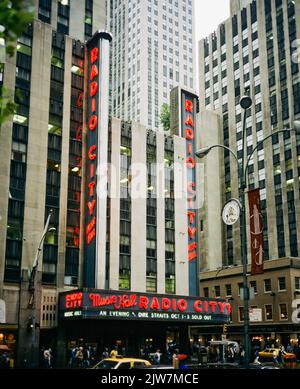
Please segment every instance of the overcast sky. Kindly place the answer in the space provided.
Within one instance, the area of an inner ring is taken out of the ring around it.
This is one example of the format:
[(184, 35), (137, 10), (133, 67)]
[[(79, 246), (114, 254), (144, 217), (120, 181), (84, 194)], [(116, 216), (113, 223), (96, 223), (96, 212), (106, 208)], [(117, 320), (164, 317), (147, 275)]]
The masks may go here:
[(216, 30), (218, 25), (229, 17), (230, 10), (229, 7), (229, 0), (194, 0), (196, 13), (195, 20), (196, 42), (201, 39), (207, 36), (211, 33)]
[(218, 25), (224, 21), (229, 17), (230, 13), (230, 0), (194, 0), (195, 8), (195, 53), (194, 51), (196, 62), (196, 81), (195, 86), (196, 92), (198, 89), (198, 41), (201, 39), (206, 37), (217, 29)]

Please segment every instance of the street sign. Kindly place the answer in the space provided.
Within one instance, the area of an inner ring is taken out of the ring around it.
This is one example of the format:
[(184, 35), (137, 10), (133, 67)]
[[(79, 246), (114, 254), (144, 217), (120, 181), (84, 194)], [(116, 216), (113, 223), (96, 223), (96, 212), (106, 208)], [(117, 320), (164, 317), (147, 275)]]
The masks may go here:
[[(248, 287), (249, 293), (249, 300), (253, 300), (255, 297), (255, 289), (254, 287), (250, 287), (249, 289)], [(243, 301), (244, 299), (244, 290), (243, 286), (240, 290), (240, 297)]]
[(250, 322), (262, 322), (262, 309), (258, 308), (250, 308), (249, 311), (249, 318)]
[(6, 305), (4, 300), (0, 299), (0, 323), (6, 323)]

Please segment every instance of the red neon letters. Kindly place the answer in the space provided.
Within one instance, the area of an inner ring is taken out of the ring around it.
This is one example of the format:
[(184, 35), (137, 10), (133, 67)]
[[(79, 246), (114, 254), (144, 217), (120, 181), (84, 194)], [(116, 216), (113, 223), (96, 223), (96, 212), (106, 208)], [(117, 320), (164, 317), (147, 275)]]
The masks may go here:
[(87, 161), (87, 198), (86, 221), (87, 219), (86, 228), (86, 241), (88, 245), (96, 238), (96, 211), (97, 207), (96, 184), (96, 174), (97, 152), (97, 147), (96, 143), (97, 135), (96, 131), (98, 126), (98, 114), (96, 111), (96, 100), (99, 89), (98, 79), (99, 73), (97, 62), (99, 55), (99, 49), (96, 47), (91, 49), (88, 56), (89, 62), (91, 66), (89, 76), (88, 95), (90, 111), (90, 115), (87, 121), (88, 125), (87, 142), (88, 146)]
[(186, 166), (188, 170), (188, 181), (187, 185), (188, 205), (188, 210), (187, 214), (188, 218), (188, 234), (189, 238), (188, 253), (188, 260), (191, 261), (195, 260), (197, 257), (197, 251), (196, 234), (197, 232), (195, 215), (197, 214), (192, 210), (196, 208), (194, 204), (196, 191), (195, 174), (195, 168), (196, 164), (193, 149), (193, 144), (195, 136), (194, 129), (194, 105), (191, 100), (185, 99), (184, 131), (187, 144), (187, 153)]
[(99, 293), (89, 293), (88, 297), (91, 307), (95, 308), (100, 307), (111, 307), (111, 309), (121, 310), (123, 309), (134, 308), (140, 311), (150, 311), (187, 312), (191, 312), (207, 314), (230, 314), (231, 310), (231, 307), (229, 303), (220, 301), (198, 299), (193, 301), (183, 298), (178, 299), (174, 298), (155, 296), (138, 295), (134, 293), (130, 295), (130, 293), (122, 295), (111, 294), (103, 295)]
[(81, 292), (77, 293), (67, 294), (66, 297), (66, 302), (65, 304), (66, 308), (74, 308), (81, 307), (82, 305), (82, 298), (83, 296)]

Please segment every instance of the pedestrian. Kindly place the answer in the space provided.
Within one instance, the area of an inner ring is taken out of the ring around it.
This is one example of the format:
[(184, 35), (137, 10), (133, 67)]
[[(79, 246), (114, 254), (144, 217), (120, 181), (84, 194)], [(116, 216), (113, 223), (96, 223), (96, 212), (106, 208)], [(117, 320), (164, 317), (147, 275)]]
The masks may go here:
[(259, 352), (257, 348), (255, 352), (255, 356), (254, 363), (256, 364), (260, 364), (259, 359)]
[(71, 368), (74, 368), (76, 364), (76, 356), (78, 349), (75, 345), (74, 345), (72, 349), (71, 350), (70, 365)]
[(104, 359), (109, 358), (109, 354), (108, 349), (109, 348), (105, 347), (103, 352), (102, 353), (102, 359)]
[(244, 364), (245, 351), (243, 346), (241, 344), (239, 355), (239, 364), (242, 365)]
[(292, 346), (290, 345), (292, 344), (288, 344), (287, 347), (287, 351), (288, 353), (292, 353), (294, 351)]
[(118, 353), (117, 346), (115, 346), (110, 353), (110, 357), (112, 358), (116, 358), (118, 355)]
[(172, 364), (174, 368), (175, 369), (179, 369), (179, 349), (175, 349), (174, 353), (172, 357)]
[(84, 359), (83, 352), (83, 348), (81, 345), (77, 351), (76, 356), (76, 367), (78, 368), (82, 368), (83, 366), (83, 357)]
[(52, 366), (51, 358), (52, 358), (51, 352), (51, 348), (47, 349), (47, 347), (44, 351), (43, 355), (44, 361), (44, 368), (51, 368)]
[(86, 347), (83, 351), (83, 366), (84, 368), (88, 368), (90, 365), (90, 359), (91, 355), (90, 351), (90, 347)]
[(143, 352), (144, 354), (144, 358), (148, 360), (150, 351), (148, 346), (147, 344), (144, 348)]
[(285, 362), (284, 357), (285, 351), (284, 346), (280, 346), (278, 355), (279, 363), (284, 364)]
[(160, 364), (161, 358), (160, 349), (157, 349), (153, 357), (154, 363), (154, 364), (159, 366)]
[(8, 353), (4, 352), (0, 358), (0, 368), (3, 369), (9, 369), (10, 366), (9, 365), (10, 359)]

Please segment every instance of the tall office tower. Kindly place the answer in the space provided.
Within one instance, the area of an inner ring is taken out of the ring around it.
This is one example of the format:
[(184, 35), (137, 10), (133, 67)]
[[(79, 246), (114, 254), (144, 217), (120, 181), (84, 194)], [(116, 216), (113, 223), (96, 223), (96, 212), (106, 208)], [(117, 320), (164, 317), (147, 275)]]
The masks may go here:
[[(199, 42), (199, 71), (200, 111), (209, 110), (220, 116), (221, 122), (216, 138), (223, 144), (235, 150), (239, 160), (244, 154), (248, 156), (260, 140), (277, 130), (292, 127), (294, 120), (300, 119), (300, 77), (298, 49), (300, 36), (300, 2), (291, 0), (257, 0), (249, 4), (219, 26), (218, 30)], [(300, 155), (300, 139), (293, 133), (284, 133), (273, 137), (260, 146), (250, 162), (247, 178), (249, 190), (259, 186), (264, 228), (264, 259), (273, 259), (287, 256), (296, 257), (300, 256), (300, 206), (299, 193)], [(221, 204), (232, 197), (238, 198), (237, 166), (229, 152), (213, 151), (211, 158), (220, 158), (221, 174), (220, 178)], [(224, 233), (223, 264), (239, 263), (241, 258), (240, 247), (240, 232), (239, 223), (233, 226), (223, 226)], [(246, 120), (247, 134), (247, 148), (243, 151), (242, 140), (242, 114), (239, 101), (247, 89), (254, 103), (248, 112)], [(250, 243), (248, 238), (248, 254), (250, 251)], [(247, 237), (251, 236), (248, 228)], [(211, 266), (206, 262), (207, 269)]]
[(107, 13), (107, 0), (39, 0), (34, 2), (36, 3), (35, 16), (40, 20), (52, 26), (52, 29), (60, 33), (68, 35), (83, 42), (91, 37), (95, 31), (106, 29)]
[(113, 36), (111, 87), (112, 91), (111, 102), (111, 111), (113, 116), (127, 120), (134, 120), (148, 127), (157, 129), (161, 128), (159, 117), (163, 103), (169, 103), (169, 94), (172, 88), (179, 85), (190, 89), (194, 87), (195, 78), (193, 49), (194, 43), (193, 0), (130, 0), (126, 1), (118, 0), (110, 0), (110, 30)]
[(56, 232), (49, 233), (46, 237), (39, 264), (39, 282), (46, 286), (37, 297), (37, 306), (41, 303), (41, 314), (37, 316), (37, 322), (46, 330), (54, 327), (56, 322), (55, 306), (57, 299), (57, 292), (66, 285), (71, 286), (80, 282), (80, 218), (82, 141), (81, 143), (83, 78), (84, 70), (84, 43), (96, 30), (105, 28), (106, 13), (104, 0), (70, 1), (65, 0), (57, 1), (36, 0), (35, 19), (18, 40), (15, 55), (6, 59), (3, 72), (0, 76), (0, 86), (13, 93), (17, 106), (16, 113), (1, 126), (0, 159), (0, 290), (1, 308), (6, 306), (5, 315), (0, 315), (2, 341), (8, 335), (13, 343), (19, 338), (26, 337), (28, 320), (26, 313), (27, 302), (22, 303), (21, 282), (25, 282), (31, 269), (49, 211), (54, 210), (49, 225), (56, 228)]
[(251, 0), (230, 0), (230, 12), (231, 16), (235, 15), (236, 14), (240, 11), (250, 3), (251, 3)]

